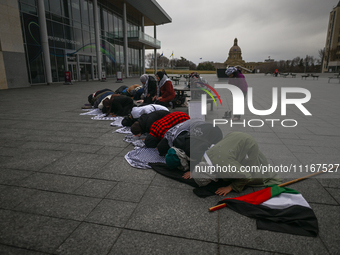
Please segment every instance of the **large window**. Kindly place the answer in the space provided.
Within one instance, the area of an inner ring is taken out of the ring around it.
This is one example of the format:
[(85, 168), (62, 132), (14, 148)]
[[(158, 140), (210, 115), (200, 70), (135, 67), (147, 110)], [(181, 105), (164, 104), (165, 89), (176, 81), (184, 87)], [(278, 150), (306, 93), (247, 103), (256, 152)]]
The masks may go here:
[[(50, 51), (51, 69), (53, 82), (60, 82), (64, 80), (65, 62), (65, 54), (67, 53), (69, 57), (80, 54), (94, 57), (96, 53), (95, 45), (94, 16), (93, 12), (94, 8), (92, 0), (43, 0), (45, 6), (48, 40)], [(125, 71), (123, 39), (123, 26), (122, 11), (107, 1), (98, 1), (98, 15), (100, 28), (100, 43), (101, 47), (103, 67), (107, 73), (107, 77), (112, 77), (116, 75), (116, 71)], [(19, 0), (19, 4), (26, 55), (30, 83), (45, 83), (44, 59), (40, 39), (40, 28), (36, 0)], [(138, 75), (140, 70), (140, 54), (139, 49), (128, 47), (128, 56), (129, 70), (131, 75)], [(129, 17), (128, 25), (128, 37), (134, 37), (138, 36), (138, 22)], [(94, 69), (89, 67), (89, 63), (86, 63), (86, 71)]]

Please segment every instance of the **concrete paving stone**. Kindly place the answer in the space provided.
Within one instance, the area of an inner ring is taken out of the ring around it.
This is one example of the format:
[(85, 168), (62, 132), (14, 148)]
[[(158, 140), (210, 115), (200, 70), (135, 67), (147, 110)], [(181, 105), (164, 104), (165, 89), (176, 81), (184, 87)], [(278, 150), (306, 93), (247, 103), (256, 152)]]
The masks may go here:
[[(340, 178), (332, 178), (334, 179), (328, 178), (319, 178), (317, 179), (323, 187), (330, 188), (339, 188), (340, 186)], [(340, 170), (339, 168), (338, 171)]]
[(266, 158), (271, 162), (271, 166), (278, 167), (279, 167), (278, 172), (276, 172), (280, 177), (281, 178), (289, 178), (294, 179), (305, 176), (306, 174), (307, 173), (303, 173), (295, 172), (291, 170), (291, 172), (287, 172), (281, 171), (281, 167), (283, 169), (289, 168), (292, 169), (296, 168), (297, 170), (301, 164), (301, 163), (295, 156), (291, 157), (281, 157), (277, 158), (273, 156), (270, 158)]
[[(5, 210), (0, 210), (0, 243), (2, 244), (30, 250), (40, 251), (44, 253), (52, 253), (74, 230), (79, 224), (79, 222), (74, 221), (43, 216)], [(14, 250), (15, 254), (19, 250)]]
[(141, 184), (150, 184), (156, 174), (156, 172), (150, 169), (139, 169), (131, 167), (126, 161), (123, 157), (116, 157), (109, 162), (106, 166), (92, 176), (92, 178), (102, 179), (105, 180), (122, 181)]
[(216, 214), (209, 213), (208, 208), (216, 204), (216, 197), (210, 197), (203, 199), (196, 196), (191, 190), (179, 189), (174, 189), (166, 187), (159, 187), (150, 186), (125, 228), (161, 234), (214, 242), (218, 241), (217, 230), (218, 226), (217, 221), (218, 215)]
[(263, 138), (273, 139), (277, 139), (278, 137), (275, 133), (269, 132), (248, 132), (248, 134), (252, 136), (254, 139)]
[(313, 147), (316, 146), (321, 146), (326, 147), (330, 146), (331, 147), (336, 147), (340, 145), (336, 139), (333, 139), (329, 141), (322, 139), (322, 140), (315, 138), (316, 139), (312, 138), (307, 140), (301, 139), (283, 139), (285, 138), (281, 139), (284, 144), (289, 145), (301, 145)]
[(263, 120), (265, 124), (262, 126), (261, 122), (255, 121), (257, 122), (253, 121), (249, 122), (250, 119), (247, 119), (247, 123), (248, 127), (250, 125), (254, 126), (257, 125), (260, 127), (253, 127), (253, 131), (259, 133), (264, 133), (264, 132), (268, 133), (272, 132), (271, 126), (267, 125), (267, 122), (264, 120)]
[(75, 194), (92, 197), (104, 198), (110, 191), (114, 187), (117, 185), (117, 182), (113, 181), (100, 180), (92, 179), (88, 179), (88, 180), (84, 182), (81, 186), (71, 193)]
[(124, 201), (120, 201), (108, 199), (103, 199), (94, 209), (83, 221), (95, 223), (103, 225), (118, 227), (125, 227), (126, 224), (137, 205), (137, 203), (133, 203)]
[(330, 147), (313, 147), (311, 148), (319, 154), (323, 154), (327, 155), (332, 154), (340, 155), (340, 150), (336, 149), (338, 148)]
[(127, 144), (121, 137), (120, 134), (113, 133), (109, 132), (96, 137), (96, 139), (93, 139), (93, 144), (108, 146), (111, 146), (120, 147), (124, 148), (128, 146), (128, 142)]
[(331, 128), (335, 128), (333, 127), (337, 125), (337, 124), (336, 122), (330, 123), (332, 122), (319, 121), (315, 123), (318, 125), (316, 126), (320, 127)]
[(21, 155), (28, 152), (28, 150), (27, 149), (11, 147), (0, 147), (0, 156), (12, 157), (16, 156)]
[[(263, 137), (258, 137), (254, 139), (256, 140), (258, 144), (264, 144), (279, 145), (283, 145), (282, 140), (281, 142), (280, 138), (271, 138), (267, 137), (269, 138)], [(261, 134), (263, 134), (262, 132)]]
[(249, 249), (238, 247), (229, 246), (225, 245), (220, 245), (219, 248), (219, 253), (222, 254), (229, 254), (248, 255), (274, 255), (279, 253), (257, 250), (253, 249)]
[(78, 130), (73, 131), (65, 130), (63, 131), (56, 131), (55, 134), (56, 136), (67, 137), (72, 137), (70, 138), (77, 137), (90, 138), (95, 139), (98, 135), (99, 134), (103, 134), (107, 133), (107, 129), (106, 132), (97, 133), (93, 132), (94, 133), (89, 132), (85, 132)]
[(4, 189), (8, 188), (9, 187), (5, 185), (1, 185), (0, 183), (0, 192)]
[(87, 145), (75, 143), (63, 143), (58, 146), (57, 150), (68, 151), (75, 152), (90, 153), (94, 153), (100, 150), (100, 149), (104, 147), (100, 145), (85, 144)]
[[(1, 142), (2, 141), (7, 141), (11, 142), (16, 140), (21, 140), (25, 138), (25, 135), (24, 134), (15, 132), (16, 133), (11, 132), (11, 130), (6, 130), (8, 131), (4, 131), (0, 133)], [(6, 146), (9, 147), (13, 147), (11, 146)]]
[(286, 145), (287, 148), (293, 153), (297, 152), (310, 153), (315, 154), (316, 152), (316, 151), (312, 149), (312, 148), (308, 146), (292, 145)]
[(140, 200), (143, 196), (148, 187), (148, 185), (140, 184), (125, 182), (118, 182), (112, 190), (107, 194), (106, 198), (109, 199), (132, 202), (139, 202)]
[(0, 208), (5, 209), (12, 209), (19, 205), (19, 204), (27, 199), (28, 199), (37, 192), (36, 190), (32, 189), (25, 188), (13, 186), (4, 186), (6, 187), (1, 190), (0, 197)]
[[(283, 133), (300, 134), (314, 134), (306, 128), (297, 126), (293, 128), (291, 127), (284, 127), (280, 125), (279, 127), (278, 125), (271, 128), (275, 133)], [(288, 122), (283, 124), (286, 125), (294, 125), (294, 122), (290, 121), (289, 122), (287, 121)]]
[[(15, 126), (20, 125), (20, 121), (16, 120), (10, 120), (3, 118), (5, 119), (2, 119), (3, 117), (4, 116), (0, 115), (0, 125), (3, 129), (4, 128), (11, 126)], [(1, 134), (1, 130), (0, 128), (0, 132)]]
[(294, 156), (290, 150), (284, 145), (280, 144), (271, 144), (259, 143), (259, 148), (264, 155), (269, 158), (273, 158), (273, 157), (277, 158), (286, 157), (291, 157), (293, 158)]
[(218, 254), (218, 247), (216, 243), (203, 242), (187, 239), (163, 235), (159, 235), (151, 233), (127, 230), (124, 230), (113, 247), (109, 255), (119, 254), (124, 255), (124, 254), (129, 255), (155, 254), (159, 255), (164, 254)]
[(61, 218), (68, 219), (77, 220), (81, 221), (97, 206), (100, 201), (100, 198), (93, 198), (75, 195), (66, 194), (51, 192), (42, 191), (38, 191), (31, 196), (15, 208), (16, 210), (28, 213), (32, 213)]
[[(18, 134), (24, 135), (24, 138), (22, 139), (27, 139), (28, 136), (47, 136), (45, 137), (54, 136), (57, 131), (52, 130), (36, 129), (22, 129), (12, 128), (11, 131)], [(44, 125), (43, 123), (42, 125)]]
[(280, 139), (284, 138), (289, 139), (298, 139), (300, 134), (286, 133), (275, 133), (277, 137), (281, 138)]
[(13, 123), (13, 124), (8, 127), (20, 130), (33, 130), (37, 129), (44, 130), (45, 128), (45, 131), (47, 127), (51, 125), (47, 122), (34, 120), (22, 120), (19, 125)]
[(313, 134), (318, 135), (323, 135), (336, 136), (340, 136), (340, 132), (338, 127), (307, 127), (306, 129), (313, 133)]
[(1, 139), (2, 145), (1, 143), (1, 147), (10, 148), (16, 148), (21, 146), (26, 143), (26, 141), (13, 139)]
[(13, 185), (17, 184), (17, 182), (33, 174), (35, 172), (22, 170), (8, 169), (4, 169), (0, 168), (0, 183), (10, 185), (8, 184), (13, 184)]
[[(83, 123), (73, 123), (69, 130), (67, 129), (63, 130), (64, 132), (67, 131), (72, 131), (80, 133), (92, 134), (92, 137), (96, 137), (99, 134), (107, 133), (111, 130), (108, 129), (109, 125), (109, 123), (106, 123), (106, 125), (102, 125), (105, 123), (103, 123), (100, 125), (94, 125), (97, 123), (93, 120), (89, 120), (92, 121), (87, 125)], [(72, 130), (71, 128), (72, 126)]]
[(327, 248), (330, 254), (335, 254), (333, 255), (339, 254), (340, 246), (340, 207), (338, 206), (327, 205), (315, 204), (310, 204), (318, 220), (319, 230), (319, 237)]
[(108, 253), (115, 242), (121, 231), (120, 229), (112, 227), (93, 224), (87, 223), (81, 223), (75, 231), (66, 240), (56, 251), (55, 254), (72, 255), (87, 255), (85, 254), (91, 255), (95, 254), (97, 255), (104, 254), (108, 254)]
[[(298, 153), (294, 153), (295, 156), (300, 160), (303, 165), (320, 164), (339, 164), (339, 156), (336, 154), (318, 154)], [(340, 173), (340, 169), (339, 168), (338, 173)]]
[(22, 139), (26, 141), (42, 142), (46, 142), (63, 143), (67, 143), (73, 141), (73, 138), (71, 137), (66, 137), (50, 135), (45, 136), (37, 135), (27, 135), (22, 138)]
[(330, 142), (334, 141), (338, 143), (340, 143), (340, 136), (338, 137), (329, 136), (321, 135), (310, 135), (304, 134), (300, 134), (299, 133), (298, 138), (305, 140), (323, 141)]
[(38, 252), (30, 250), (18, 248), (9, 246), (3, 245), (0, 244), (0, 254), (13, 255), (44, 255), (44, 253), (40, 252)]
[(340, 189), (338, 188), (326, 188), (326, 189), (330, 194), (337, 202), (339, 205), (340, 203)]
[[(95, 153), (99, 155), (110, 155), (116, 157), (114, 156), (119, 156), (122, 151), (124, 150), (126, 150), (120, 147), (116, 148), (118, 147), (110, 146), (101, 146), (101, 149), (97, 150)], [(124, 153), (123, 157), (125, 155)]]
[(176, 181), (170, 178), (169, 178), (157, 173), (151, 184), (151, 186), (166, 187), (177, 189), (185, 189), (192, 190), (193, 188), (193, 187), (187, 184)]
[(323, 243), (319, 237), (315, 238), (293, 235), (274, 232), (263, 230), (256, 230), (256, 220), (246, 217), (226, 208), (224, 208), (218, 212), (219, 216), (219, 228), (220, 244), (224, 244), (246, 248), (278, 253), (293, 254), (328, 254), (327, 250)]
[(58, 151), (36, 150), (26, 150), (27, 152), (20, 154), (19, 154), (14, 157), (7, 157), (5, 161), (4, 158), (0, 159), (1, 164), (3, 168), (9, 168), (25, 170), (33, 170), (37, 171), (50, 164), (65, 156), (66, 152)]
[[(302, 194), (305, 199), (309, 202), (318, 203), (324, 204), (337, 205), (336, 201), (319, 182), (318, 180), (314, 179), (308, 179), (289, 185), (290, 186), (288, 187), (296, 190)], [(314, 192), (309, 192), (311, 190)]]
[(68, 155), (64, 157), (57, 160), (40, 171), (45, 172), (70, 175), (82, 177), (90, 177), (93, 175), (106, 165), (113, 157), (109, 155), (100, 155), (85, 153), (75, 152), (71, 152), (73, 153), (68, 153)]
[(15, 184), (23, 187), (32, 188), (41, 190), (52, 191), (67, 193), (71, 193), (83, 184), (87, 180), (84, 178), (61, 175), (46, 173), (35, 173)]
[(21, 148), (24, 149), (41, 150), (55, 150), (59, 149), (59, 148), (62, 144), (63, 143), (58, 144), (60, 143), (42, 142), (37, 142), (31, 141), (33, 142), (27, 142), (20, 146), (20, 150)]
[(134, 146), (131, 144), (126, 143), (129, 145), (121, 151), (117, 156), (120, 157), (124, 157), (126, 154), (134, 149)]

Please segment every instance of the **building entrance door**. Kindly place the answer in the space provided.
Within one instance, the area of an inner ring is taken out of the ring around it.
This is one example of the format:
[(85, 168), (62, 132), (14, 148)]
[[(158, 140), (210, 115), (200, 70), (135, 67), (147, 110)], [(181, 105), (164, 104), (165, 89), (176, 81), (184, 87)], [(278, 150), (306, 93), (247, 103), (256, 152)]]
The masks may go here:
[(93, 64), (93, 80), (98, 80), (99, 76), (98, 78), (98, 68), (97, 64)]
[(81, 80), (87, 80), (92, 79), (92, 77), (91, 64), (80, 63), (80, 70)]
[(71, 73), (71, 81), (77, 81), (78, 79), (77, 72), (78, 74), (77, 69), (77, 64), (75, 63), (68, 63), (68, 71), (72, 72)]

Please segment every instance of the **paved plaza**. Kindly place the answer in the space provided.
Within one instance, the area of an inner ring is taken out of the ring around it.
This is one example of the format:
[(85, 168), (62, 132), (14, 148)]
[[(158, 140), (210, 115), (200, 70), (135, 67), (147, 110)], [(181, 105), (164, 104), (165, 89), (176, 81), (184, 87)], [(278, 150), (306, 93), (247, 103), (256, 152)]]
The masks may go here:
[[(111, 121), (93, 120), (88, 116), (80, 114), (89, 94), (101, 89), (108, 88), (114, 90), (120, 86), (140, 83), (138, 78), (129, 78), (118, 84), (113, 78), (106, 81), (78, 82), (73, 85), (54, 84), (0, 91), (0, 254), (71, 254), (248, 254), (340, 254), (340, 179), (323, 177), (310, 179), (288, 186), (300, 192), (310, 204), (317, 217), (319, 225), (319, 235), (315, 238), (257, 230), (255, 221), (226, 208), (210, 213), (208, 209), (222, 199), (218, 195), (200, 199), (192, 192), (193, 188), (162, 176), (151, 170), (132, 168), (124, 158), (126, 153), (133, 150), (133, 146), (123, 141), (125, 134), (113, 133), (117, 128), (110, 126)], [(306, 116), (294, 105), (287, 106), (287, 116), (281, 116), (280, 98), (277, 110), (269, 118), (280, 119), (273, 127), (267, 116), (256, 116), (247, 109), (243, 118), (245, 125), (219, 125), (225, 134), (236, 130), (248, 133), (256, 139), (261, 150), (273, 165), (283, 165), (340, 164), (340, 85), (337, 80), (328, 81), (329, 74), (323, 74), (317, 79), (308, 78), (302, 80), (299, 73), (296, 78), (266, 76), (262, 74), (247, 74), (246, 78), (249, 86), (253, 88), (254, 107), (258, 109), (269, 109), (272, 101), (272, 87), (278, 87), (279, 96), (282, 87), (297, 87), (304, 88), (311, 92), (311, 100), (304, 105), (313, 116)], [(206, 121), (211, 122), (222, 117), (225, 111), (232, 108), (231, 93), (222, 94), (223, 107), (218, 101), (212, 112), (208, 106)], [(212, 85), (226, 82), (213, 75), (201, 75)], [(294, 119), (298, 123), (296, 127), (284, 127), (281, 121), (285, 119)], [(248, 188), (240, 194), (250, 193), (256, 189)], [(184, 87), (184, 79), (177, 87)], [(240, 195), (231, 192), (228, 197)], [(260, 127), (253, 127), (262, 123), (258, 119), (265, 123)]]

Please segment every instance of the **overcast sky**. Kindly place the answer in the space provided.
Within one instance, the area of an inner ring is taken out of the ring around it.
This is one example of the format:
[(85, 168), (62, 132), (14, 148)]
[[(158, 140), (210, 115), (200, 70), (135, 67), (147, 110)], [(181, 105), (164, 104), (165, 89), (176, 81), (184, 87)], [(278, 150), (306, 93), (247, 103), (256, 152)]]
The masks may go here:
[[(234, 39), (238, 37), (238, 44), (242, 51), (242, 57), (246, 62), (261, 61), (268, 58), (279, 60), (289, 60), (298, 56), (303, 58), (307, 55), (319, 58), (318, 50), (325, 46), (326, 34), (330, 13), (340, 0), (232, 0), (156, 0), (172, 19), (172, 23), (157, 26), (157, 37), (161, 42), (161, 48), (157, 52), (169, 58), (173, 51), (175, 58), (183, 57), (197, 64), (203, 61), (223, 62), (227, 59), (229, 50), (233, 45)], [(153, 36), (153, 28), (146, 28), (146, 33)], [(147, 50), (146, 54), (154, 52)]]

